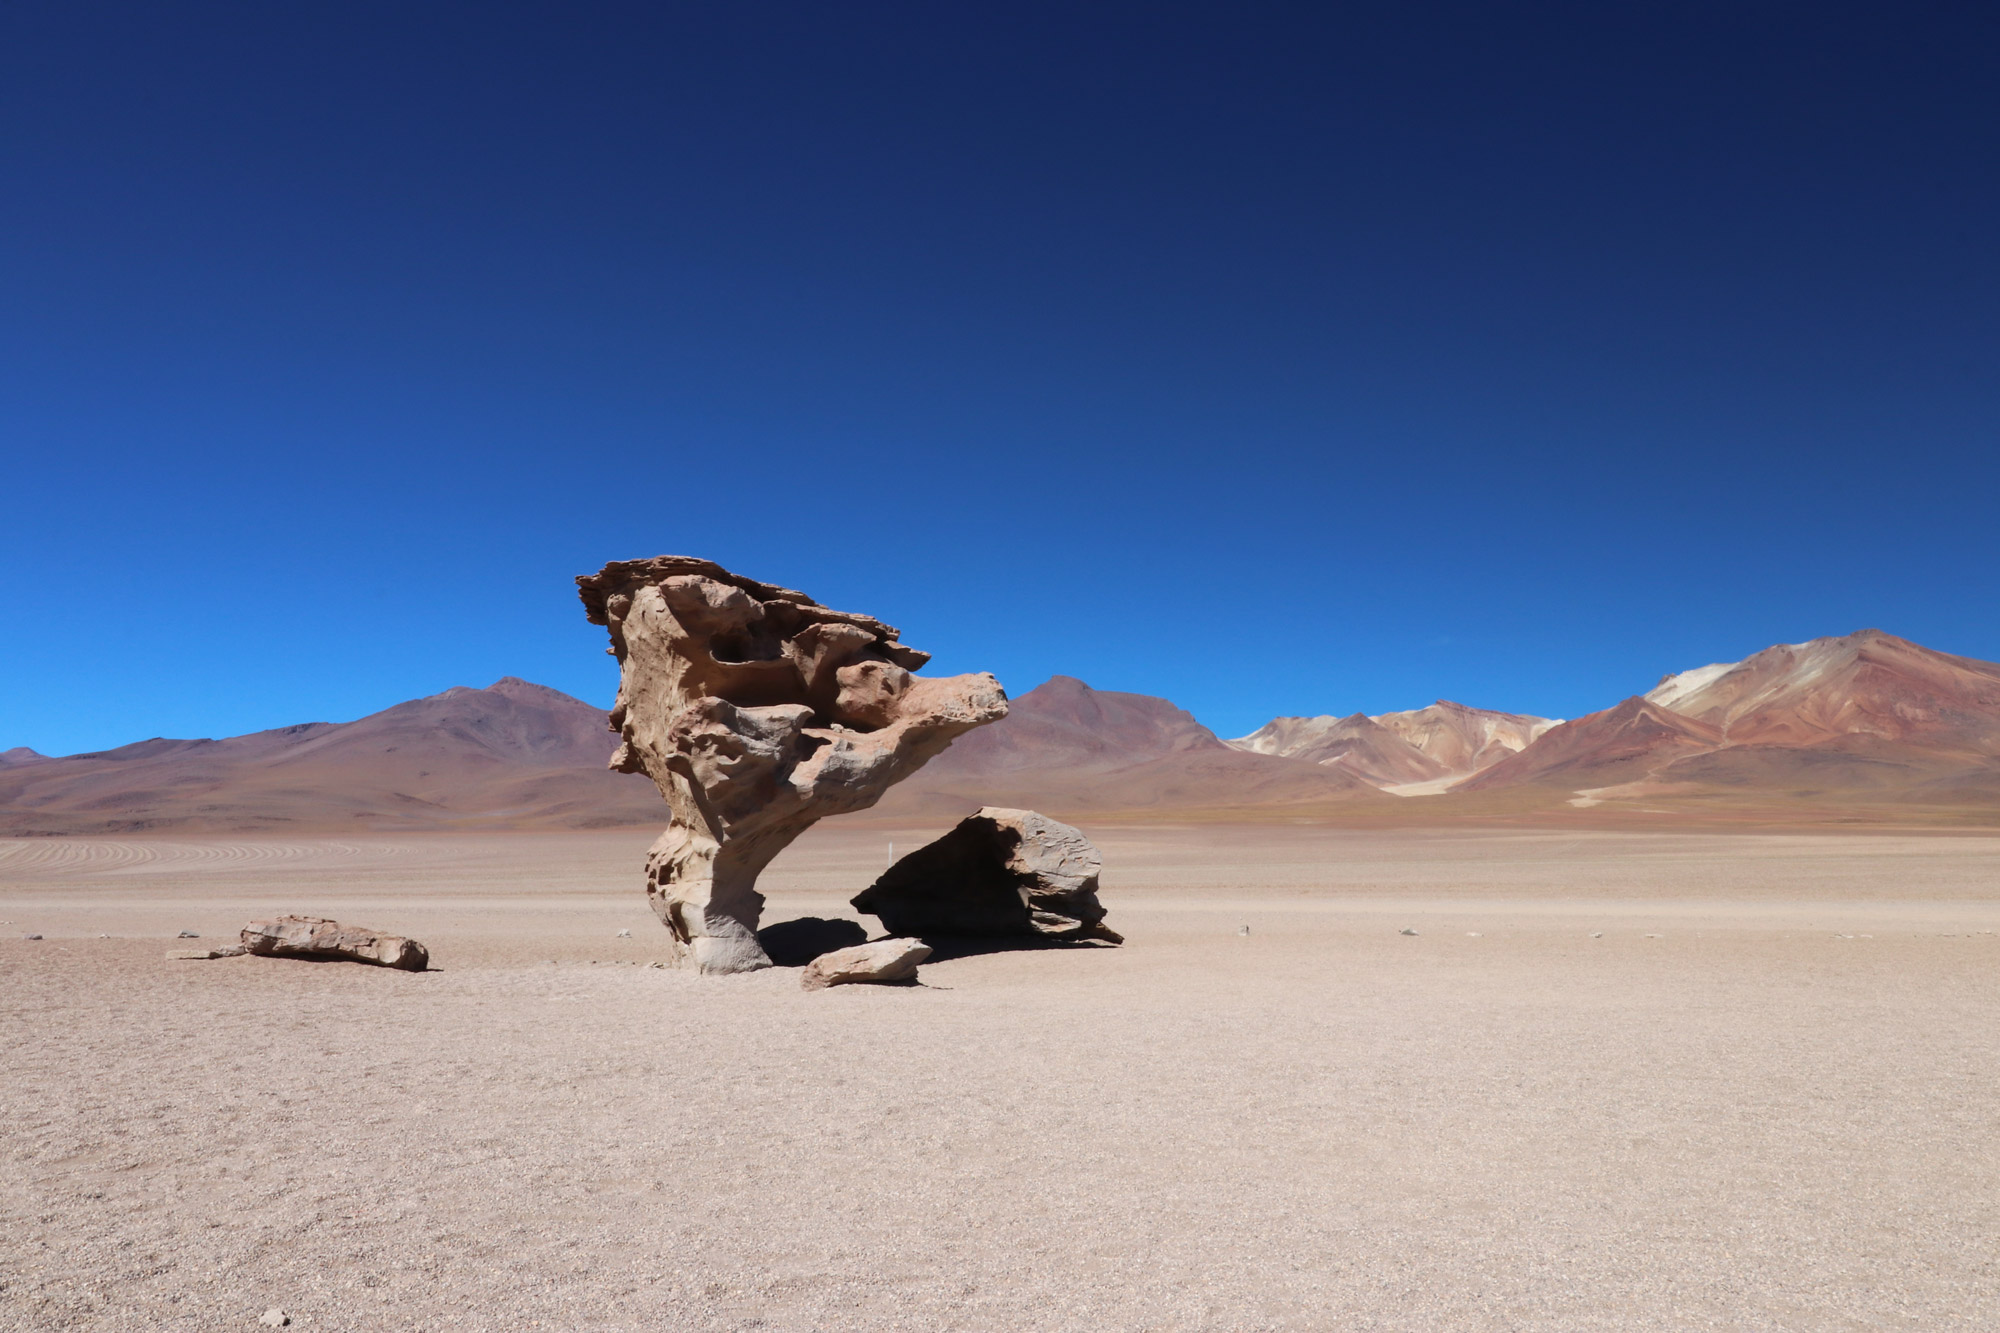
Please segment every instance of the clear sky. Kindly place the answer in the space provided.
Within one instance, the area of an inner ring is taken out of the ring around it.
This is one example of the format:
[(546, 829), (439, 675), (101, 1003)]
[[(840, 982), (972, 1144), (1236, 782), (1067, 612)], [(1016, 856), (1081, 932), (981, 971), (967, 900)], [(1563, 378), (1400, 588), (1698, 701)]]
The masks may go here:
[(1017, 694), (1056, 672), (1173, 699), (1227, 736), (1279, 714), (1391, 710), (1437, 699), (1565, 716), (1608, 706), (1674, 670), (1872, 625), (1966, 656), (2000, 655), (2000, 12), (1985, 4), (1767, 5), (558, 4), (16, 2), (0, 12), (0, 742), (54, 753), (357, 716), (406, 698), (516, 674), (607, 703), (615, 672), (570, 583), (610, 558), (692, 553), (896, 624), (946, 672), (991, 668)]

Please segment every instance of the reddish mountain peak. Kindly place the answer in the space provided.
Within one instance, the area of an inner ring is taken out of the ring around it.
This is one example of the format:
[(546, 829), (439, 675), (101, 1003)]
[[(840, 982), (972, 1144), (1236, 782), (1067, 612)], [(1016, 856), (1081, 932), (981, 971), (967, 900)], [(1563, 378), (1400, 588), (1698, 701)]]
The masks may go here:
[(39, 761), (47, 758), (31, 748), (23, 746), (0, 751), (0, 766), (15, 765)]
[(1522, 751), (1495, 764), (1460, 785), (1457, 790), (1487, 790), (1524, 783), (1561, 782), (1582, 786), (1631, 779), (1672, 758), (1713, 748), (1722, 741), (1720, 729), (1674, 712), (1636, 695), (1607, 710), (1552, 727)]
[(1178, 752), (1228, 749), (1214, 734), (1165, 698), (1096, 689), (1073, 677), (1057, 676), (1012, 701), (1008, 717), (965, 735), (928, 767), (947, 773), (1063, 765), (1099, 769), (1126, 767)]
[(1667, 677), (1646, 698), (1721, 728), (1732, 744), (1808, 746), (1859, 736), (1888, 740), (1923, 737), (1932, 742), (1984, 750), (2000, 745), (2000, 665), (1938, 652), (1879, 630), (1865, 629), (1845, 636), (1771, 646), (1737, 663), (1721, 663)]

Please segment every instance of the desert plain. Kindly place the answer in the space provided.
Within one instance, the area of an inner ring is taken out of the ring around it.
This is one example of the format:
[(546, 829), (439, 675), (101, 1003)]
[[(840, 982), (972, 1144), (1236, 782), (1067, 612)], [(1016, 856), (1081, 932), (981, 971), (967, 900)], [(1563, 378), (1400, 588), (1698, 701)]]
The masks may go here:
[[(800, 991), (795, 968), (716, 978), (650, 967), (667, 943), (639, 888), (644, 832), (0, 840), (6, 1170), (0, 1192), (0, 1327), (20, 1329), (250, 1329), (273, 1307), (302, 1329), (1994, 1329), (2000, 1310), (2000, 837), (1974, 835), (1357, 830), (1279, 823), (1085, 825), (1105, 852), (1104, 899), (1125, 946), (995, 952), (927, 963), (919, 986)], [(418, 936), (432, 949), (429, 973), (251, 957), (169, 962), (180, 930), (225, 943), (250, 916), (308, 911)], [(767, 922), (839, 914), (889, 857), (942, 831), (863, 818), (821, 824), (766, 872)]]

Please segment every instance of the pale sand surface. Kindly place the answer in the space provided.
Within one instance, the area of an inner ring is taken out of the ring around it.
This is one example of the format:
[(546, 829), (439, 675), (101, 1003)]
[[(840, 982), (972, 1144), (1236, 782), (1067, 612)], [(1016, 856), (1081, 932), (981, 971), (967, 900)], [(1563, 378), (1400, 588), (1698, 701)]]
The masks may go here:
[[(1091, 829), (1106, 850), (1105, 896), (1125, 949), (994, 954), (926, 966), (926, 988), (799, 992), (793, 970), (711, 980), (644, 968), (663, 938), (637, 887), (645, 834), (1, 841), (0, 1327), (253, 1330), (261, 1310), (281, 1305), (301, 1329), (2000, 1329), (2000, 935), (2000, 838), (1451, 833), (1222, 828)], [(442, 970), (422, 975), (272, 960), (164, 961), (180, 928), (223, 943), (250, 915), (310, 911), (423, 938)], [(835, 822), (789, 851), (768, 876), (769, 920), (839, 912), (886, 858), (935, 832)]]

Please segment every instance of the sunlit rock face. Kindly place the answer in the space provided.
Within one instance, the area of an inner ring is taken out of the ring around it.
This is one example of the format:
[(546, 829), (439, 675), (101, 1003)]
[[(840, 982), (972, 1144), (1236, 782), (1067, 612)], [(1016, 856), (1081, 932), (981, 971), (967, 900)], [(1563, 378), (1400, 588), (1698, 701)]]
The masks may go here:
[(647, 887), (652, 907), (674, 936), (676, 961), (706, 973), (740, 972), (772, 965), (755, 936), (763, 899), (755, 887), (757, 876), (786, 845), (824, 816), (865, 809), (965, 732), (1006, 715), (1006, 695), (990, 673), (931, 679), (915, 676), (929, 655), (898, 642), (899, 631), (870, 617), (831, 610), (799, 592), (734, 575), (709, 560), (663, 555), (650, 560), (614, 562), (576, 581), (590, 621), (607, 627), (622, 676), (610, 724), (623, 738), (610, 767), (651, 777), (669, 804), (670, 825), (648, 854)]

